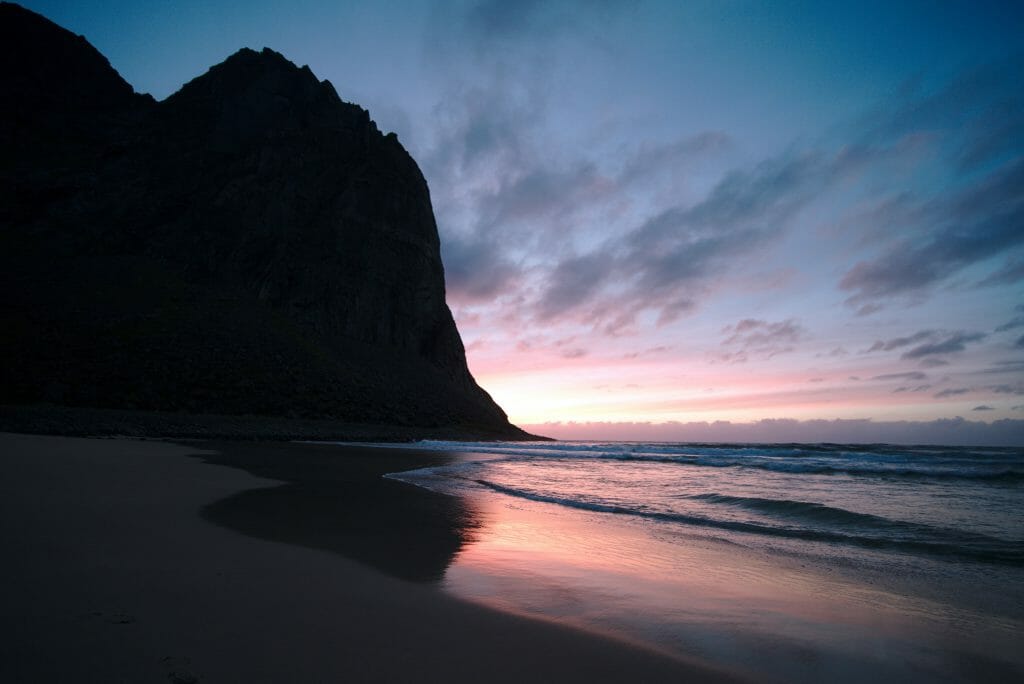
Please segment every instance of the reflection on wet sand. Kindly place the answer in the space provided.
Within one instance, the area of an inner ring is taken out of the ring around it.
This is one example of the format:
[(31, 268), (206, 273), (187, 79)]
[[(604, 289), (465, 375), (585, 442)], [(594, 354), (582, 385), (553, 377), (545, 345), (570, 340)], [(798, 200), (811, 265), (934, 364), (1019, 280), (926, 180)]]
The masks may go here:
[(979, 675), (998, 679), (1014, 675), (1018, 668), (1000, 656), (1011, 651), (1015, 628), (964, 607), (900, 593), (850, 573), (790, 557), (776, 557), (713, 539), (688, 537), (638, 521), (484, 493), (470, 498), (482, 525), (458, 553), (447, 571), (443, 586), (453, 594), (504, 610), (556, 620), (644, 643), (671, 654), (696, 656), (711, 662), (730, 663), (757, 677), (768, 673), (784, 682), (859, 681), (875, 676), (885, 681), (932, 681), (936, 672), (953, 673), (947, 681), (972, 681)]
[(251, 536), (327, 550), (371, 566), (393, 576), (412, 581), (439, 581), (452, 559), (479, 525), (479, 517), (469, 501), (447, 496), (382, 477), (385, 473), (447, 464), (459, 457), (449, 454), (325, 445), (268, 443), (264, 444), (220, 442), (201, 445), (217, 453), (202, 456), (208, 462), (242, 468), (258, 476), (283, 481), (284, 484), (245, 491), (207, 505), (201, 513), (207, 520)]
[(507, 611), (578, 626), (689, 659), (695, 658), (768, 681), (812, 682), (880, 680), (914, 682), (951, 681), (1012, 680), (1024, 669), (1013, 642), (1022, 630), (1019, 621), (949, 595), (949, 589), (925, 586), (911, 574), (896, 581), (858, 568), (840, 567), (798, 556), (775, 554), (636, 518), (584, 511), (478, 490), (456, 498), (382, 476), (487, 457), (483, 455), (330, 445), (217, 443), (201, 445), (219, 452), (204, 459), (284, 482), (243, 492), (208, 505), (202, 512), (209, 521), (253, 536), (331, 551), (406, 580), (437, 583), (453, 595)]

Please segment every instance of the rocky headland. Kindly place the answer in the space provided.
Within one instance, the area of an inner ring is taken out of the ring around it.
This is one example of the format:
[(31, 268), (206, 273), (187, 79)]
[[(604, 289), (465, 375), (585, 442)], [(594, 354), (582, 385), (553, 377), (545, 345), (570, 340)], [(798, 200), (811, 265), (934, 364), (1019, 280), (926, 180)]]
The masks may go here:
[(134, 91), (88, 41), (15, 4), (0, 3), (0, 357), (0, 428), (54, 431), (62, 419), (70, 433), (104, 432), (102, 415), (132, 434), (160, 434), (169, 425), (206, 425), (201, 435), (232, 433), (212, 428), (219, 416), (259, 424), (262, 416), (277, 422), (276, 436), (358, 436), (366, 425), (374, 435), (528, 439), (473, 379), (445, 295), (439, 240), (426, 180), (394, 134), (383, 135), (363, 108), (343, 101), (331, 84), (273, 51), (242, 49), (160, 102)]

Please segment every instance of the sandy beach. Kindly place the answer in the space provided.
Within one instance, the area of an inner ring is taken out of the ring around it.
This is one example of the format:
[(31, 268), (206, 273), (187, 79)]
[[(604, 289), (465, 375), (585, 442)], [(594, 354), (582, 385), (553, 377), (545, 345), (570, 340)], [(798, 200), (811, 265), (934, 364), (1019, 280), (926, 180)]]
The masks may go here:
[[(377, 473), (411, 457), (399, 452), (364, 453), (348, 468), (328, 467), (316, 446), (266, 443), (191, 444), (0, 434), (5, 560), (0, 571), (5, 619), (0, 648), (0, 679), (9, 682), (170, 682), (485, 681), (731, 681), (731, 677), (696, 662), (688, 662), (605, 636), (490, 609), (454, 598), (427, 581), (442, 568), (474, 525), (451, 500), (425, 491), (409, 497), (410, 485), (383, 481)], [(301, 483), (272, 480), (213, 463), (246, 462), (251, 472), (279, 470), (291, 452), (308, 454), (301, 467), (315, 474), (318, 460), (324, 477)], [(384, 510), (396, 511), (390, 519), (378, 516)], [(398, 498), (406, 507), (390, 507)]]

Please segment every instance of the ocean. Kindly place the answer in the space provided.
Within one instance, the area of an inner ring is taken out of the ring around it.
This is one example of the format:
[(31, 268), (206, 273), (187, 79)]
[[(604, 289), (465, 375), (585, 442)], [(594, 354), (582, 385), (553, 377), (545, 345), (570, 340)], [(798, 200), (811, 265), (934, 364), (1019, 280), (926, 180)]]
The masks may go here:
[(873, 445), (596, 443), (590, 442), (478, 443), (420, 442), (413, 448), (459, 453), (449, 465), (389, 474), (389, 478), (471, 501), (481, 522), (471, 541), (452, 561), (443, 584), (448, 591), (495, 607), (620, 635), (666, 652), (730, 665), (739, 673), (776, 681), (864, 681), (971, 681), (1024, 675), (1020, 644), (1024, 643), (1024, 449)]

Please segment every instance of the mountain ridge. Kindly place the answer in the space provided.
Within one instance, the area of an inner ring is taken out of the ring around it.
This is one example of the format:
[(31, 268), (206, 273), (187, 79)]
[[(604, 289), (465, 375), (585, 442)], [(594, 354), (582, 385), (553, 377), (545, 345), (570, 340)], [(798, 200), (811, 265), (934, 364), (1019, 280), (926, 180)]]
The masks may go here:
[[(463, 346), (445, 298), (439, 240), (427, 184), (418, 166), (394, 135), (381, 133), (364, 108), (342, 101), (332, 85), (274, 51), (243, 48), (161, 101), (136, 93), (87, 41), (10, 2), (0, 6), (5, 104), (0, 120), (7, 133), (0, 171), (1, 323), (7, 331), (0, 343), (5, 357), (19, 360), (0, 370), (0, 404), (48, 403), (89, 408), (271, 416), (479, 431), (504, 437), (524, 438), (469, 372)], [(72, 79), (45, 80), (68, 63), (84, 65)]]

